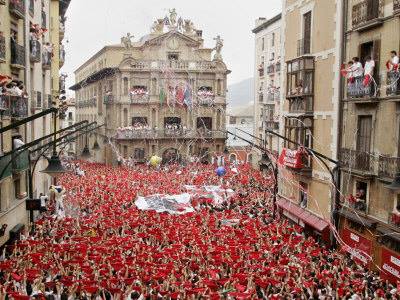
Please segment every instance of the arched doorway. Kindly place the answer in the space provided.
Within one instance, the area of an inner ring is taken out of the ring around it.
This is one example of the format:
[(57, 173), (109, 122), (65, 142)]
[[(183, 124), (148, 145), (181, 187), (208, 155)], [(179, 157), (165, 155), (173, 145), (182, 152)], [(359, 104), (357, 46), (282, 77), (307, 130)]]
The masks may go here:
[(175, 163), (179, 163), (181, 158), (178, 150), (174, 148), (169, 148), (164, 151), (162, 157), (162, 163), (164, 164)]

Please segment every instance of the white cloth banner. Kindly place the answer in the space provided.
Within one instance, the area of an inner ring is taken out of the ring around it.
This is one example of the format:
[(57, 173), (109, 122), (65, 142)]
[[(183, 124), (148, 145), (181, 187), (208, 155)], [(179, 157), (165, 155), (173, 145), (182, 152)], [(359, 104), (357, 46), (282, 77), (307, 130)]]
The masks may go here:
[(191, 195), (187, 193), (184, 194), (176, 195), (167, 195), (157, 194), (145, 197), (139, 196), (135, 202), (135, 205), (141, 210), (154, 210), (159, 213), (163, 212), (167, 212), (173, 214), (183, 214), (191, 212), (195, 212), (190, 202)]
[(219, 205), (227, 201), (228, 199), (234, 195), (234, 191), (231, 189), (225, 189), (220, 186), (201, 186), (185, 185), (186, 190), (193, 195), (199, 197), (210, 197), (213, 199), (214, 205)]

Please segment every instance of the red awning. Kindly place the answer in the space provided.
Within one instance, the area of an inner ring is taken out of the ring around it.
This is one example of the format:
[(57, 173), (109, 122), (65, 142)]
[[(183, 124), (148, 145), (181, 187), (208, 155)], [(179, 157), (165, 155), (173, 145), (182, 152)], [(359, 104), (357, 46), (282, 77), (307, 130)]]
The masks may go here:
[(282, 198), (281, 198), (277, 200), (277, 205), (283, 209), (287, 211), (305, 223), (321, 232), (325, 230), (329, 225), (330, 224), (326, 221), (318, 217), (302, 208), (290, 201)]

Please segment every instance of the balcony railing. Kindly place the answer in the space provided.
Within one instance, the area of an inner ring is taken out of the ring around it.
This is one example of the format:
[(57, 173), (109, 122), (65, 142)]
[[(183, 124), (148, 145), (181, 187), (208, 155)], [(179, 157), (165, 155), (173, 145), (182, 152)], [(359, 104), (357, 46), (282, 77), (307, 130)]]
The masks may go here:
[(174, 138), (191, 139), (195, 138), (218, 139), (225, 139), (226, 135), (224, 132), (207, 130), (209, 131), (199, 130), (188, 130), (180, 129), (176, 130), (168, 129), (163, 130), (147, 129), (139, 129), (135, 130), (117, 130), (114, 135), (114, 138), (118, 140), (124, 140), (147, 139), (158, 139), (167, 138), (165, 139)]
[(132, 94), (131, 92), (130, 97), (130, 102), (133, 103), (148, 103), (150, 101), (150, 97), (148, 93), (138, 94)]
[(397, 174), (400, 170), (400, 159), (399, 157), (381, 156), (383, 155), (379, 156), (379, 163), (378, 174), (380, 177), (387, 178), (395, 178), (396, 172)]
[(41, 58), (41, 45), (39, 41), (34, 39), (31, 39), (30, 42), (30, 58), (31, 62), (40, 62)]
[(353, 6), (352, 11), (352, 25), (354, 29), (359, 29), (367, 27), (382, 22), (381, 18), (383, 18), (383, 0), (363, 0)]
[(6, 59), (6, 41), (4, 36), (0, 35), (0, 61), (5, 61)]
[(24, 67), (25, 65), (25, 48), (22, 46), (15, 43), (11, 48), (11, 64), (15, 66), (16, 67)]
[(393, 11), (396, 13), (400, 11), (400, 0), (394, 0), (393, 3)]
[(5, 95), (0, 95), (0, 110), (3, 116), (10, 116), (10, 97)]
[(263, 77), (264, 76), (265, 68), (264, 67), (260, 67), (258, 70), (259, 74), (259, 77)]
[(268, 93), (267, 94), (267, 101), (270, 102), (274, 102), (275, 98), (275, 94), (270, 92)]
[(215, 103), (215, 98), (214, 96), (211, 96), (207, 97), (198, 97), (197, 100), (198, 105), (203, 106), (210, 107), (214, 105)]
[(10, 116), (13, 118), (23, 118), (28, 116), (28, 98), (26, 98), (18, 96), (4, 95), (0, 95), (0, 109), (2, 112), (3, 116)]
[(11, 155), (0, 156), (0, 170), (2, 170), (5, 168), (7, 168), (3, 171), (3, 175), (0, 177), (0, 181), (6, 178), (11, 176), (12, 174), (11, 163), (9, 163), (11, 159)]
[(47, 108), (51, 108), (53, 105), (52, 97), (49, 93), (47, 96)]
[(362, 151), (348, 149), (342, 148), (340, 152), (340, 163), (345, 167), (351, 170), (355, 170), (365, 172), (369, 172), (367, 173), (373, 172), (373, 160), (370, 154)]
[(304, 114), (312, 114), (313, 112), (313, 98), (311, 97), (307, 97), (303, 96), (305, 97), (300, 97), (290, 98), (289, 101), (289, 113)]
[(29, 150), (25, 150), (21, 152), (17, 152), (15, 153), (17, 154), (13, 155), (12, 168), (12, 172), (15, 173), (19, 173), (28, 169), (29, 167), (29, 157), (28, 159), (29, 154)]
[(310, 39), (301, 39), (297, 41), (297, 56), (302, 56), (308, 54), (310, 54), (311, 50), (311, 43)]
[(114, 96), (112, 95), (105, 95), (103, 99), (103, 103), (107, 105), (108, 104), (112, 104), (114, 101)]
[(347, 205), (352, 209), (357, 211), (365, 213), (367, 210), (367, 205), (365, 200), (363, 200), (359, 199), (358, 202), (356, 198), (353, 198), (353, 200), (348, 202), (350, 203)]
[(375, 97), (377, 92), (376, 89), (376, 85), (373, 80), (370, 80), (367, 84), (364, 77), (360, 76), (361, 77), (356, 77), (347, 83), (347, 94), (348, 98), (368, 98)]
[(190, 61), (184, 60), (172, 61), (174, 60), (169, 61), (155, 60), (154, 61), (148, 60), (138, 60), (133, 63), (131, 67), (132, 68), (137, 70), (141, 70), (145, 71), (154, 69), (158, 70), (171, 69), (179, 71), (180, 70), (204, 70), (202, 71), (211, 70), (215, 70), (216, 67), (214, 62), (208, 61)]
[(389, 71), (391, 72), (387, 72), (387, 85), (386, 92), (387, 96), (391, 96), (398, 95), (400, 94), (400, 74), (399, 72)]
[(259, 93), (259, 102), (262, 103), (263, 103), (264, 99), (264, 97), (263, 93)]
[(21, 19), (25, 17), (25, 4), (24, 0), (10, 0), (9, 4), (9, 8), (10, 12), (18, 18), (22, 18)]

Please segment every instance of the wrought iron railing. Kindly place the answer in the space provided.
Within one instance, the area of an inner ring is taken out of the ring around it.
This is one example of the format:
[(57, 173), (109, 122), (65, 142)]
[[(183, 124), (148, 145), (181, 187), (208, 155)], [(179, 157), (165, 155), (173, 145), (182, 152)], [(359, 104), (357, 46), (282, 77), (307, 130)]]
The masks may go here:
[(28, 98), (23, 97), (19, 96), (6, 96), (9, 97), (10, 105), (10, 111), (11, 117), (16, 118), (23, 118), (28, 116)]
[(131, 93), (129, 97), (131, 103), (148, 103), (150, 101), (150, 97), (148, 93), (142, 94), (133, 94)]
[(313, 98), (304, 96), (305, 97), (300, 97), (290, 98), (289, 101), (289, 113), (302, 113), (304, 114), (309, 113), (313, 113)]
[(2, 115), (6, 116), (10, 116), (10, 98), (8, 96), (4, 95), (0, 95), (0, 110), (2, 114)]
[(353, 28), (358, 28), (370, 24), (375, 21), (383, 17), (383, 0), (363, 0), (353, 6), (352, 11), (352, 24)]
[(264, 76), (265, 68), (264, 67), (260, 67), (258, 70), (259, 72), (259, 76), (262, 77)]
[(42, 106), (42, 93), (39, 91), (37, 91), (36, 94), (36, 107), (41, 108)]
[(23, 0), (10, 0), (9, 4), (9, 8), (10, 12), (20, 18), (24, 18), (25, 14), (25, 1)]
[(347, 86), (347, 94), (348, 98), (368, 98), (376, 96), (377, 91), (376, 90), (375, 78), (373, 81), (372, 79), (367, 82), (365, 78), (366, 77), (361, 76), (359, 77), (355, 77), (348, 81)]
[(25, 66), (25, 48), (22, 46), (15, 43), (11, 48), (11, 64), (15, 65), (24, 66)]
[(266, 125), (267, 129), (278, 130), (279, 128), (279, 122), (273, 121), (266, 121)]
[(400, 159), (399, 157), (395, 157), (385, 156), (381, 155), (380, 157), (379, 155), (379, 161), (378, 174), (380, 177), (389, 178), (395, 178), (396, 172), (397, 174), (400, 170)]
[(49, 69), (51, 66), (51, 62), (52, 54), (48, 51), (43, 51), (42, 60), (42, 65), (44, 69)]
[(5, 60), (6, 58), (6, 41), (4, 36), (2, 35), (0, 35), (0, 60)]
[(259, 101), (261, 104), (264, 100), (264, 95), (261, 91), (261, 93), (259, 93)]
[(222, 139), (226, 138), (226, 133), (219, 131), (206, 130), (208, 131), (200, 130), (178, 129), (174, 130), (170, 129), (159, 130), (153, 129), (133, 129), (131, 130), (117, 130), (114, 134), (114, 138), (118, 140), (126, 140), (145, 139), (178, 138), (192, 139), (196, 138), (201, 139)]
[(31, 39), (30, 42), (30, 58), (31, 62), (40, 62), (41, 58), (41, 45), (39, 41), (35, 39)]
[(357, 170), (367, 172), (372, 172), (374, 171), (373, 162), (373, 158), (369, 153), (361, 151), (342, 148), (340, 152), (340, 163), (345, 167), (349, 169)]
[(267, 73), (270, 74), (275, 72), (275, 66), (276, 65), (272, 64), (268, 66), (267, 69)]
[(352, 202), (351, 200), (348, 204), (348, 208), (349, 207), (354, 210), (365, 213), (367, 210), (367, 204), (365, 200), (359, 199), (354, 198)]
[(389, 71), (391, 72), (387, 72), (387, 83), (386, 94), (389, 96), (397, 95), (400, 94), (400, 74), (399, 72)]
[(53, 105), (52, 97), (49, 93), (47, 96), (47, 108), (51, 108)]

